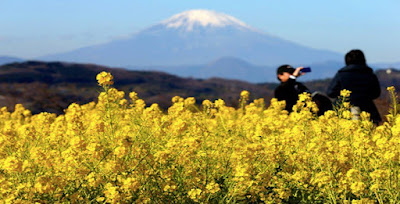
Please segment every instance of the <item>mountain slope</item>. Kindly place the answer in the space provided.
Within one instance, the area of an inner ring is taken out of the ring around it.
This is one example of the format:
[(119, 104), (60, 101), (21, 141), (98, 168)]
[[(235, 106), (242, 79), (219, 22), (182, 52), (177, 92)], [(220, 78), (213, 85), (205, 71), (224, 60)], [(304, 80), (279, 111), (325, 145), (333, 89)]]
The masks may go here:
[(204, 64), (221, 57), (228, 56), (240, 58), (256, 65), (276, 65), (284, 63), (292, 64), (297, 63), (301, 64), (331, 60), (338, 60), (342, 58), (340, 54), (333, 52), (313, 49), (263, 33), (228, 15), (206, 10), (191, 10), (176, 15), (157, 24), (135, 34), (128, 38), (113, 41), (100, 45), (96, 45), (82, 48), (68, 52), (47, 56), (39, 58), (45, 60), (56, 60), (76, 62), (87, 62), (112, 66), (125, 66), (129, 65), (142, 66), (167, 66)]
[(20, 62), (24, 61), (25, 60), (16, 57), (4, 56), (0, 56), (0, 65), (7, 64), (7, 63)]
[(143, 98), (147, 104), (157, 103), (164, 109), (168, 108), (171, 104), (172, 97), (177, 96), (186, 97), (195, 96), (199, 104), (203, 100), (207, 99), (214, 100), (220, 98), (225, 100), (227, 104), (232, 105), (237, 104), (241, 90), (248, 90), (252, 93), (252, 97), (265, 97), (268, 99), (272, 97), (272, 89), (264, 87), (274, 87), (277, 85), (270, 83), (259, 85), (237, 80), (228, 80), (219, 78), (203, 79), (184, 78), (160, 72), (148, 71), (133, 71), (90, 64), (83, 64), (56, 62), (29, 61), (21, 63), (13, 63), (0, 66), (0, 107), (7, 106), (12, 110), (13, 106), (17, 103), (21, 103), (36, 113), (43, 111), (62, 113), (65, 108), (71, 103), (75, 102), (80, 104), (95, 101), (101, 88), (97, 84), (96, 79), (96, 75), (102, 71), (111, 72), (115, 80), (114, 86), (127, 94), (132, 91), (137, 92), (140, 98)]
[[(129, 66), (126, 68), (133, 70), (151, 70), (162, 71), (182, 77), (191, 77), (205, 79), (213, 77), (217, 77), (229, 79), (236, 79), (254, 83), (273, 82), (277, 82), (276, 73), (276, 68), (279, 66), (258, 66), (250, 63), (242, 59), (234, 57), (222, 57), (208, 63), (199, 65), (164, 66)], [(312, 72), (308, 73), (300, 78), (301, 81), (330, 78), (333, 77), (337, 70), (344, 66), (344, 62), (328, 61), (326, 62), (307, 64), (292, 64), (292, 66), (309, 66), (312, 68)]]

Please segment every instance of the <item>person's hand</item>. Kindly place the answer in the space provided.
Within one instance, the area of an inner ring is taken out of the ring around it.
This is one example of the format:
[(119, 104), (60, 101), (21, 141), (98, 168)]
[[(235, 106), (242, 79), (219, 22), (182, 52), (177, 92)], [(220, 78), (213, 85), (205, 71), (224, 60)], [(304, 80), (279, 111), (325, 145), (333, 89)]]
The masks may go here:
[(305, 74), (306, 73), (300, 71), (304, 68), (302, 67), (297, 67), (293, 73), (292, 75), (296, 77), (298, 77)]

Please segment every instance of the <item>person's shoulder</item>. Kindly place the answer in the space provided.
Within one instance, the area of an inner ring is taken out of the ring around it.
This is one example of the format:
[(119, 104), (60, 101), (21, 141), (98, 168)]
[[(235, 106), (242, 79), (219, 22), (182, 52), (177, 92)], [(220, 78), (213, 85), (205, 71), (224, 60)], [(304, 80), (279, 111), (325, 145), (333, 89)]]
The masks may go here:
[(296, 85), (304, 87), (307, 87), (301, 82), (296, 81)]
[(362, 73), (373, 73), (373, 69), (366, 65), (350, 64), (338, 70), (338, 74), (349, 72)]
[(337, 71), (338, 74), (344, 72), (348, 72), (353, 70), (353, 66), (349, 65), (345, 66), (341, 68)]
[(275, 88), (275, 92), (277, 90), (281, 90), (283, 87), (284, 89), (284, 87), (282, 83), (281, 83)]

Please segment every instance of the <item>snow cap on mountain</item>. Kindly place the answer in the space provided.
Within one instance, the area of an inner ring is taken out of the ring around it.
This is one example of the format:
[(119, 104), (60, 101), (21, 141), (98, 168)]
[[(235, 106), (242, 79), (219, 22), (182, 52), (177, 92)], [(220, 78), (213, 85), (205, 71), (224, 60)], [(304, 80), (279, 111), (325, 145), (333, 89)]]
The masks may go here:
[(162, 24), (166, 25), (166, 27), (171, 28), (183, 28), (187, 31), (192, 31), (195, 25), (199, 25), (205, 27), (209, 26), (212, 27), (218, 27), (233, 26), (250, 29), (252, 28), (243, 22), (231, 16), (213, 11), (209, 10), (197, 9), (199, 10), (191, 10), (180, 13), (175, 15), (168, 19), (163, 21)]

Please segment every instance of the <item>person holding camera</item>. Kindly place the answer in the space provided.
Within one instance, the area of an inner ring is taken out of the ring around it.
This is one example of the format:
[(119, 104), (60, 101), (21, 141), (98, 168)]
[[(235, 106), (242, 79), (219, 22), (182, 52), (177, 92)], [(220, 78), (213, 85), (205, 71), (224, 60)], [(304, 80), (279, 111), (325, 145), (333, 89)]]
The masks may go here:
[(375, 99), (379, 97), (381, 92), (380, 85), (377, 77), (371, 68), (367, 66), (365, 56), (361, 50), (356, 49), (348, 52), (345, 56), (345, 60), (346, 66), (340, 69), (336, 74), (332, 80), (327, 90), (327, 95), (332, 98), (338, 98), (341, 90), (345, 89), (351, 91), (349, 99), (350, 104), (352, 105), (351, 110), (354, 116), (358, 116), (362, 110), (371, 114), (371, 118), (373, 122), (377, 124), (382, 121), (379, 113), (373, 101)]
[(304, 85), (301, 83), (296, 81), (297, 77), (298, 77), (304, 74), (305, 73), (300, 71), (304, 68), (302, 67), (297, 67), (296, 69), (289, 65), (283, 65), (277, 68), (277, 77), (280, 82), (281, 82), (279, 86), (275, 89), (275, 96), (279, 101), (284, 100), (286, 101), (286, 105), (285, 109), (290, 113), (292, 110), (293, 104), (294, 106), (297, 102), (299, 93), (300, 94), (306, 92), (310, 93), (309, 89)]

